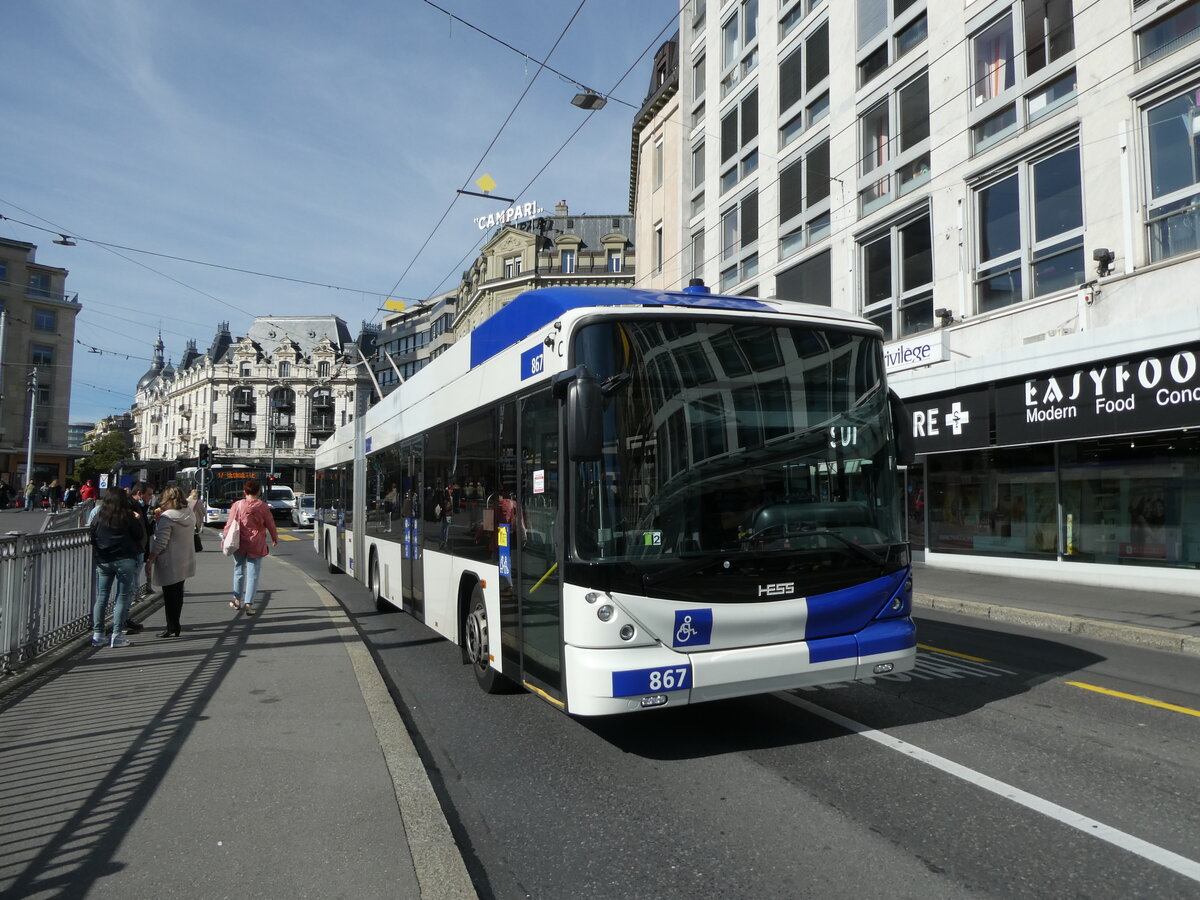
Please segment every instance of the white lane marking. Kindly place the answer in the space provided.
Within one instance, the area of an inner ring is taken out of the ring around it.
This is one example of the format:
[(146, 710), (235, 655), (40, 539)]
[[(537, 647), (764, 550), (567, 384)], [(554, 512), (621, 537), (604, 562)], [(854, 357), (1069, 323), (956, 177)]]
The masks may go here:
[(927, 751), (791, 694), (776, 694), (794, 705), (884, 746), (1057, 821), (1150, 861), (1200, 883), (1200, 863), (1148, 842), (1076, 812)]

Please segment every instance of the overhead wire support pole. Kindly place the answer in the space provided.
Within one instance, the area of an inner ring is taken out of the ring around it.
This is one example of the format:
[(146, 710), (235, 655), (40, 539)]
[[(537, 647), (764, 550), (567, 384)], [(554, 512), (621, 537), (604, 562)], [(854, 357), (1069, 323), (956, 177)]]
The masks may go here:
[(515, 199), (501, 197), (486, 193), (458, 189), (455, 193), (462, 195), (468, 195), (488, 199), (492, 199), (504, 202), (515, 203)]

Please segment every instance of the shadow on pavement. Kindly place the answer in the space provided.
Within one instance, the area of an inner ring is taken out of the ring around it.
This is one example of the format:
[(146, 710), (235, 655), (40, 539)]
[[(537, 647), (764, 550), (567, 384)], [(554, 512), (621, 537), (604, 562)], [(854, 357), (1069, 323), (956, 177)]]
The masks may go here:
[[(803, 689), (791, 692), (881, 730), (962, 716), (993, 702), (1019, 695), (1042, 683), (1092, 666), (1105, 658), (1051, 639), (1003, 634), (1003, 660), (972, 651), (997, 647), (997, 632), (965, 625), (923, 622), (917, 634), (921, 646), (913, 672)], [(768, 694), (604, 719), (578, 719), (579, 723), (624, 752), (661, 760), (690, 759), (819, 741), (843, 736), (846, 731)]]

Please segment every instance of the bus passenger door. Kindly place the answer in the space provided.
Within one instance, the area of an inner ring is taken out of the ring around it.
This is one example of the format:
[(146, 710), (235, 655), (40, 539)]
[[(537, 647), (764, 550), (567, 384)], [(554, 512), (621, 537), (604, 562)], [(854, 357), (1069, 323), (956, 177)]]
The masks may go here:
[(424, 527), (422, 511), (423, 486), (422, 482), (423, 450), (419, 439), (401, 447), (401, 517), (403, 532), (402, 599), (404, 609), (423, 622), (425, 610), (423, 580), (422, 544)]
[(530, 685), (558, 699), (562, 696), (562, 647), (559, 557), (556, 535), (559, 495), (558, 404), (548, 389), (521, 402), (520, 425), (520, 477), (517, 531), (521, 539), (515, 554), (519, 605), (523, 679)]

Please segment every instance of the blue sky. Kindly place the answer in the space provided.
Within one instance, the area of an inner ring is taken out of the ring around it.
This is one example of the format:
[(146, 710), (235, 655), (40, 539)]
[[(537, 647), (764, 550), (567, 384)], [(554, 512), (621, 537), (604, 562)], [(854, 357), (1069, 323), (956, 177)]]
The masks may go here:
[[(624, 213), (628, 206), (630, 123), (647, 90), (653, 53), (676, 29), (678, 0), (585, 0), (535, 0), (436, 0), (437, 5), (528, 54), (528, 60), (420, 0), (365, 0), (344, 4), (287, 0), (26, 0), (7, 15), (0, 83), (0, 214), (53, 232), (0, 220), (0, 236), (38, 244), (38, 262), (69, 269), (67, 288), (80, 296), (72, 388), (71, 421), (83, 422), (128, 409), (160, 329), (169, 355), (177, 360), (190, 337), (204, 352), (221, 320), (238, 336), (257, 315), (338, 314), (357, 335), (360, 322), (374, 318), (385, 294), (418, 300), (454, 286), (482, 235), (471, 219), (506, 204), (460, 197), (423, 252), (417, 253), (461, 188), (486, 172), (497, 181), (496, 194), (551, 207), (565, 199), (574, 213)], [(567, 28), (548, 65), (613, 99), (562, 146), (589, 114), (569, 104), (579, 87), (537, 66)], [(333, 287), (318, 287), (167, 259), (181, 257)], [(531, 80), (532, 88), (490, 151), (484, 153)], [(76, 237), (75, 248), (52, 244), (59, 231)]]

